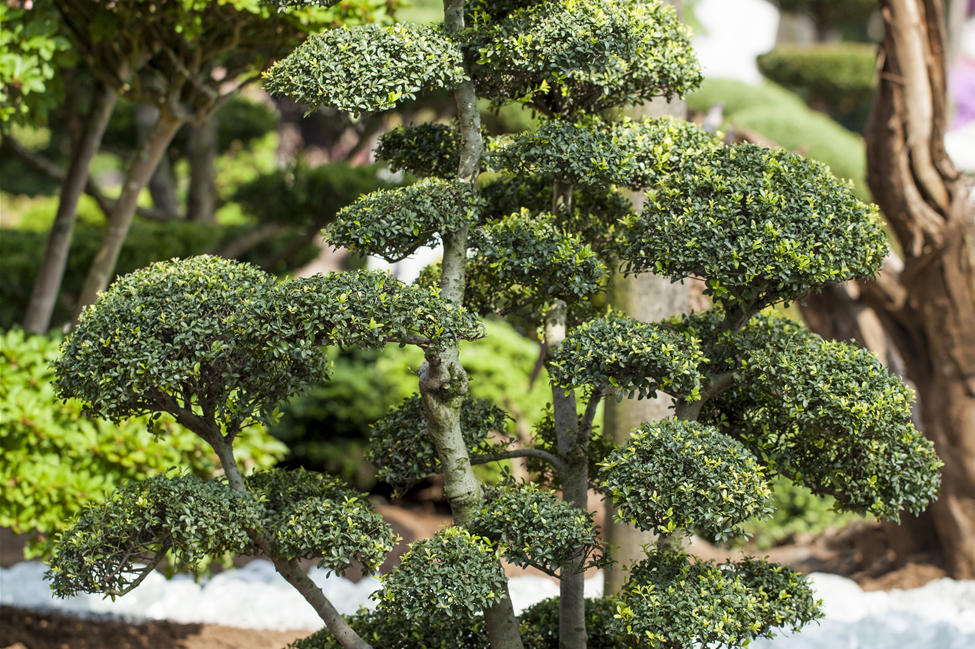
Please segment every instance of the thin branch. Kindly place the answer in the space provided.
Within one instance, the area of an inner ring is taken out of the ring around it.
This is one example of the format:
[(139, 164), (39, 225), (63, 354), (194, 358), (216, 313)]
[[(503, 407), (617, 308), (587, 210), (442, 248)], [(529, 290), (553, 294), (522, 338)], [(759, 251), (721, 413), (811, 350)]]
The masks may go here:
[(126, 587), (120, 590), (111, 589), (105, 591), (107, 595), (118, 596), (123, 596), (130, 592), (140, 585), (146, 578), (158, 565), (166, 555), (166, 548), (163, 548), (144, 569), (138, 578), (131, 583)]
[(606, 385), (598, 389), (593, 390), (589, 398), (580, 426), (580, 435), (585, 439), (580, 441), (588, 442), (599, 403), (607, 394), (610, 386)]
[(521, 449), (515, 449), (492, 454), (485, 454), (471, 455), (470, 460), (472, 465), (484, 464), (497, 461), (526, 457), (532, 457), (546, 462), (553, 466), (559, 474), (563, 473), (566, 467), (563, 461), (553, 454), (542, 449), (532, 448), (525, 448)]

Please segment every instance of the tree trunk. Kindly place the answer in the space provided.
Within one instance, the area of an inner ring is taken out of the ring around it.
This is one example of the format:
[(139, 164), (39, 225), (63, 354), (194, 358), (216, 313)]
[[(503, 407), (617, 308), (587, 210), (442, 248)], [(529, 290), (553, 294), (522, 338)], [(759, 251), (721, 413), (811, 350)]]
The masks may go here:
[(152, 130), (131, 165), (120, 195), (107, 221), (102, 241), (85, 281), (73, 319), (76, 324), (83, 309), (94, 302), (99, 292), (105, 289), (114, 272), (119, 253), (124, 242), (136, 208), (139, 194), (145, 187), (172, 139), (183, 122), (164, 107)]
[(218, 153), (219, 139), (218, 120), (211, 116), (198, 126), (191, 126), (187, 151), (190, 174), (187, 209), (187, 220), (210, 223), (215, 222), (215, 181), (216, 177), (215, 162)]
[(924, 432), (944, 462), (941, 496), (930, 508), (949, 573), (956, 578), (975, 578), (975, 199), (972, 179), (957, 174), (942, 145), (946, 119), (945, 66), (946, 40), (944, 6), (942, 0), (880, 0), (885, 26), (883, 65), (874, 105), (866, 131), (869, 187), (905, 251), (902, 271), (887, 263), (878, 280), (862, 284), (863, 297), (876, 312), (904, 360), (907, 375), (918, 388)]
[(24, 323), (25, 331), (36, 334), (45, 334), (50, 327), (52, 315), (60, 290), (70, 246), (78, 202), (88, 183), (88, 168), (99, 147), (117, 99), (117, 93), (106, 85), (99, 83), (93, 96), (91, 109), (79, 139), (73, 143), (70, 165), (66, 176), (62, 184), (57, 212), (49, 234), (45, 255), (33, 288)]
[[(632, 317), (645, 322), (655, 322), (677, 314), (684, 314), (689, 311), (688, 288), (684, 283), (673, 284), (667, 279), (647, 273), (636, 276), (624, 277), (620, 275), (615, 276), (611, 299), (613, 306)], [(643, 546), (655, 541), (655, 535), (640, 530), (632, 525), (614, 521), (615, 509), (611, 501), (607, 501), (607, 517), (604, 534), (608, 543), (617, 548), (614, 552), (615, 565), (605, 573), (605, 594), (617, 594), (628, 578), (625, 568), (646, 557)], [(607, 399), (604, 408), (605, 433), (617, 444), (625, 444), (633, 430), (646, 422), (661, 420), (671, 415), (672, 399), (663, 393), (652, 399), (626, 399), (617, 403), (615, 399)], [(686, 117), (686, 102), (676, 99), (669, 102), (663, 99), (657, 99), (642, 106), (635, 107), (628, 112), (635, 118), (671, 116), (682, 119)], [(630, 197), (636, 211), (642, 209), (643, 193), (632, 193)], [(682, 10), (681, 0), (668, 1), (680, 14)]]
[[(467, 391), (467, 374), (459, 363), (459, 343), (439, 353), (429, 352), (420, 372), (420, 391), (428, 421), (428, 428), (444, 470), (445, 489), (456, 524), (466, 525), (479, 508), (482, 498), (480, 483), (473, 472), (468, 452), (461, 433), (460, 410), (464, 395)], [(483, 143), (480, 128), (480, 117), (473, 83), (467, 80), (453, 90), (461, 136), (461, 146), (458, 178), (474, 183), (477, 179)], [(444, 248), (441, 279), (441, 296), (459, 308), (462, 304), (465, 291), (468, 225), (454, 232), (441, 234)], [(492, 649), (523, 649), (518, 623), (506, 588), (497, 605), (484, 610), (485, 625)], [(459, 34), (464, 28), (464, 0), (444, 0), (444, 27), (449, 34)]]
[[(170, 161), (168, 157), (164, 155), (159, 158), (158, 163), (151, 176), (147, 185), (155, 208), (172, 217), (176, 217), (179, 213), (179, 204), (175, 187), (175, 182)], [(139, 147), (143, 146), (147, 138), (151, 137), (152, 130), (159, 120), (160, 114), (160, 108), (150, 104), (138, 104), (136, 109), (137, 129), (139, 140)]]

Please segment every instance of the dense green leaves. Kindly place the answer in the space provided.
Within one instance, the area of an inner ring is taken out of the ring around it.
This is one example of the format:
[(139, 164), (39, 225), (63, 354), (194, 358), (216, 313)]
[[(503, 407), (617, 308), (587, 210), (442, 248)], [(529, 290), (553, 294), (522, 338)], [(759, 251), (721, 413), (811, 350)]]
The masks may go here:
[(57, 595), (63, 597), (82, 592), (118, 595), (137, 584), (170, 550), (176, 568), (196, 570), (207, 557), (229, 553), (236, 555), (250, 554), (257, 550), (245, 530), (259, 528), (262, 514), (257, 498), (231, 490), (224, 481), (204, 481), (192, 475), (158, 475), (139, 482), (129, 482), (103, 503), (86, 509), (61, 538), (50, 565), (52, 588)]
[(780, 301), (799, 298), (822, 285), (876, 274), (887, 250), (884, 234), (876, 218), (876, 208), (868, 207), (855, 198), (848, 187), (835, 179), (823, 165), (782, 150), (770, 150), (746, 144), (736, 147), (719, 147), (691, 173), (673, 174), (661, 179), (649, 193), (642, 215), (629, 218), (620, 232), (621, 255), (631, 272), (651, 271), (675, 279), (696, 275), (707, 280), (705, 293), (722, 302), (750, 310)]
[(735, 338), (730, 338), (740, 383), (705, 405), (704, 418), (712, 420), (722, 430), (737, 438), (769, 467), (818, 493), (834, 496), (840, 509), (871, 513), (880, 518), (895, 519), (902, 508), (918, 513), (935, 497), (939, 484), (939, 461), (930, 443), (912, 426), (910, 408), (913, 392), (867, 351), (848, 343), (825, 341), (803, 327), (781, 318), (757, 317)]
[(356, 562), (367, 572), (377, 570), (399, 539), (362, 495), (349, 489), (337, 479), (323, 474), (306, 472), (302, 469), (290, 472), (277, 470), (256, 473), (246, 480), (248, 488), (254, 492), (263, 505), (262, 526), (271, 541), (270, 546), (276, 558), (291, 559), (304, 558), (309, 559), (320, 558), (318, 565), (341, 575)]
[[(527, 608), (519, 615), (521, 635), (526, 649), (560, 649), (559, 638), (559, 624), (560, 598), (556, 597), (543, 600)], [(587, 635), (587, 649), (625, 649), (633, 645), (623, 636), (618, 635), (608, 628), (617, 612), (617, 603), (614, 597), (602, 597), (600, 598), (586, 598), (585, 603), (585, 620)]]
[(536, 174), (568, 184), (593, 185), (626, 185), (633, 153), (620, 146), (619, 139), (599, 122), (575, 122), (552, 120), (543, 123), (536, 131), (519, 133), (511, 137), (509, 142), (499, 141), (490, 162), (497, 169), (513, 175), (529, 175)]
[[(400, 490), (405, 490), (420, 481), (441, 471), (440, 464), (433, 441), (427, 433), (427, 422), (421, 398), (418, 394), (410, 397), (373, 426), (370, 435), (370, 448), (365, 457), (378, 468), (377, 477)], [(507, 415), (489, 401), (468, 396), (463, 403), (460, 416), (465, 445), (470, 453), (489, 453), (500, 449), (489, 439), (493, 432), (504, 433)]]
[(646, 398), (655, 396), (658, 389), (673, 394), (691, 397), (697, 394), (701, 380), (698, 365), (706, 360), (696, 340), (688, 334), (674, 331), (665, 325), (645, 323), (627, 317), (617, 312), (611, 312), (607, 316), (588, 322), (573, 330), (552, 356), (549, 366), (552, 385), (566, 390), (584, 386), (597, 390), (612, 389), (620, 401), (624, 396)]
[[(476, 251), (468, 261), (468, 280), (471, 289), (465, 297), (465, 306), (482, 313), (498, 312), (504, 314), (529, 306), (540, 307), (552, 300), (558, 299), (574, 303), (603, 291), (609, 272), (590, 247), (575, 236), (560, 229), (554, 217), (548, 214), (531, 215), (525, 210), (472, 231), (469, 244)], [(539, 309), (535, 319), (541, 319)]]
[(168, 411), (206, 440), (221, 432), (232, 437), (250, 422), (271, 423), (276, 405), (314, 381), (328, 376), (328, 362), (316, 347), (327, 344), (381, 348), (389, 341), (435, 346), (451, 340), (480, 338), (484, 331), (475, 318), (441, 300), (436, 291), (403, 284), (385, 273), (363, 271), (314, 276), (277, 284), (273, 277), (245, 264), (206, 256), (161, 262), (121, 278), (84, 313), (76, 330), (65, 339), (61, 358), (55, 362), (59, 395), (80, 398), (90, 412), (117, 421), (133, 415)]
[(662, 649), (684, 649), (691, 646), (709, 646), (713, 644), (741, 646), (758, 637), (772, 637), (774, 627), (789, 627), (796, 631), (807, 623), (822, 617), (818, 602), (814, 600), (811, 589), (801, 576), (791, 569), (751, 558), (739, 564), (732, 562), (717, 564), (711, 561), (691, 561), (681, 548), (659, 547), (632, 569), (629, 580), (620, 594), (621, 602), (610, 629), (619, 634), (639, 638), (641, 645)]
[[(360, 637), (374, 647), (385, 649), (489, 649), (490, 645), (482, 618), (468, 619), (443, 618), (416, 620), (400, 615), (395, 611), (371, 610), (361, 608), (357, 614), (348, 617), (347, 621)], [(289, 645), (287, 649), (343, 649), (343, 646), (326, 627)]]
[[(643, 101), (655, 96), (671, 97), (692, 90), (700, 83), (701, 73), (690, 45), (688, 29), (680, 23), (672, 8), (656, 0), (638, 3), (627, 0), (560, 0), (543, 3), (506, 3), (492, 14), (475, 12), (468, 36), (480, 55), (473, 72), (478, 95), (500, 102), (515, 100), (526, 102), (544, 114), (566, 116), (584, 111), (593, 112)], [(515, 4), (524, 7), (511, 11)], [(507, 10), (511, 13), (497, 20)]]
[(286, 59), (277, 63), (265, 73), (267, 90), (273, 94), (285, 96), (308, 105), (310, 109), (326, 106), (358, 114), (364, 111), (374, 112), (392, 108), (404, 99), (414, 99), (420, 91), (441, 88), (451, 89), (465, 79), (460, 49), (447, 36), (442, 27), (411, 24), (396, 24), (386, 27), (372, 25), (340, 28), (311, 36)]
[(447, 179), (456, 178), (459, 169), (461, 138), (458, 126), (429, 122), (423, 124), (398, 127), (383, 134), (375, 151), (376, 157), (386, 162), (393, 171), (404, 171), (420, 176), (428, 176)]
[[(184, 467), (201, 477), (211, 477), (218, 468), (217, 460), (197, 436), (167, 418), (154, 421), (150, 433), (145, 417), (116, 424), (84, 416), (79, 401), (58, 402), (52, 383), (55, 374), (49, 364), (58, 357), (59, 341), (43, 336), (26, 336), (16, 329), (0, 335), (0, 454), (0, 527), (12, 528), (15, 533), (41, 534), (30, 552), (49, 553), (53, 539), (85, 505), (100, 503), (125, 481), (143, 479), (176, 466)], [(267, 468), (283, 457), (286, 447), (269, 436), (263, 427), (251, 427), (243, 431), (237, 441), (237, 459), (246, 467)]]
[(355, 252), (376, 255), (392, 262), (405, 258), (421, 247), (432, 244), (441, 236), (479, 219), (483, 205), (475, 186), (463, 181), (428, 178), (413, 185), (398, 189), (376, 191), (365, 196), (341, 211), (326, 234), (330, 242), (337, 246), (344, 246)]
[[(275, 310), (276, 322), (283, 323), (278, 335), (287, 340), (302, 339), (305, 344), (324, 344), (382, 349), (389, 342), (439, 347), (461, 340), (475, 340), (484, 337), (484, 328), (476, 317), (442, 299), (438, 289), (407, 285), (385, 272), (373, 271), (354, 271), (300, 278), (279, 284), (274, 288), (272, 304)], [(269, 331), (268, 313), (261, 331)]]
[[(119, 279), (84, 312), (76, 329), (65, 338), (61, 356), (55, 363), (59, 396), (80, 398), (91, 413), (117, 422), (133, 415), (164, 411), (206, 438), (219, 432), (214, 425), (233, 435), (249, 422), (270, 423), (275, 405), (300, 389), (310, 380), (328, 375), (326, 360), (304, 340), (287, 341), (270, 337), (277, 322), (266, 320), (269, 298), (276, 280), (252, 266), (206, 256), (179, 261), (160, 262)], [(209, 421), (201, 422), (186, 415), (207, 413)]]
[(571, 504), (561, 500), (553, 493), (529, 486), (524, 488), (506, 488), (488, 497), (483, 508), (468, 526), (472, 533), (485, 537), (496, 543), (505, 559), (519, 567), (532, 566), (550, 575), (564, 578), (591, 568), (608, 567), (612, 562), (598, 536), (592, 513), (577, 508)]
[(433, 538), (414, 542), (393, 571), (384, 578), (384, 589), (373, 595), (380, 600), (380, 609), (389, 614), (404, 616), (408, 619), (426, 618), (439, 619), (448, 618), (472, 620), (480, 615), (483, 609), (493, 606), (503, 594), (506, 580), (499, 553), (487, 539), (474, 535), (462, 527), (450, 527), (436, 533)]
[(766, 517), (772, 513), (770, 505), (771, 492), (754, 457), (739, 443), (721, 434), (713, 427), (689, 421), (664, 420), (645, 424), (635, 431), (627, 443), (611, 454), (601, 469), (600, 476), (618, 509), (618, 517), (642, 529), (662, 534), (698, 529), (720, 541), (742, 534), (741, 523), (752, 517)]

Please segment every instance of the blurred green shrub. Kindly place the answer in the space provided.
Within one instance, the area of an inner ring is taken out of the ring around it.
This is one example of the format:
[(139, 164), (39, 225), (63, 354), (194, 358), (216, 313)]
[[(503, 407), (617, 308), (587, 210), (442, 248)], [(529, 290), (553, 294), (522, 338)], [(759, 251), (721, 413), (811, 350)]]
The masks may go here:
[[(27, 551), (36, 556), (48, 553), (53, 535), (62, 531), (73, 516), (87, 504), (101, 502), (124, 481), (141, 479), (183, 465), (200, 477), (212, 477), (220, 465), (198, 437), (165, 417), (154, 422), (152, 434), (147, 428), (148, 418), (131, 419), (119, 425), (85, 416), (79, 401), (62, 402), (54, 396), (52, 361), (58, 356), (60, 342), (57, 337), (27, 336), (17, 328), (0, 335), (0, 451), (3, 457), (0, 469), (0, 527), (11, 527), (15, 533), (36, 534)], [(254, 427), (244, 430), (235, 445), (236, 455), (247, 470), (271, 467), (285, 455), (286, 447), (261, 428)]]
[(818, 535), (829, 527), (840, 528), (864, 517), (853, 513), (833, 511), (835, 500), (828, 496), (822, 497), (814, 495), (806, 488), (795, 484), (786, 478), (778, 476), (769, 481), (773, 494), (773, 503), (774, 513), (770, 518), (763, 520), (754, 519), (743, 524), (743, 528), (751, 537), (750, 542), (758, 549), (763, 551), (773, 547), (794, 542), (799, 535)]
[[(375, 484), (374, 468), (363, 461), (370, 426), (418, 389), (416, 373), (425, 358), (418, 348), (389, 346), (383, 352), (353, 349), (328, 351), (333, 367), (332, 378), (326, 382), (312, 386), (307, 393), (294, 399), (282, 409), (282, 417), (269, 431), (287, 444), (290, 452), (284, 464), (338, 475), (359, 490), (370, 490)], [(543, 371), (529, 390), (529, 379), (539, 355), (538, 345), (522, 336), (507, 323), (488, 320), (485, 324), (487, 338), (462, 345), (461, 360), (470, 377), (470, 393), (475, 397), (489, 399), (512, 415), (507, 433), (517, 437), (519, 427), (525, 436), (539, 420), (550, 397), (547, 376)], [(490, 478), (495, 464), (479, 466), (483, 478)]]
[(837, 42), (819, 44), (812, 46), (786, 45), (780, 46), (757, 59), (759, 69), (766, 78), (798, 94), (811, 107), (830, 116), (848, 129), (862, 133), (872, 104), (876, 83), (877, 45), (864, 43)]
[(755, 86), (732, 80), (714, 79), (705, 81), (701, 89), (687, 96), (688, 106), (695, 111), (705, 112), (719, 103), (724, 105), (725, 130), (733, 126), (751, 129), (787, 149), (800, 151), (805, 156), (828, 165), (836, 176), (853, 181), (856, 197), (866, 200), (871, 199), (865, 178), (866, 169), (865, 148), (862, 138), (844, 128), (828, 117), (809, 108), (799, 96), (770, 82)]
[[(180, 221), (165, 223), (133, 222), (116, 266), (116, 278), (157, 261), (220, 251), (223, 247), (254, 230), (254, 225), (223, 227), (219, 225)], [(46, 249), (47, 233), (29, 230), (4, 228), (0, 234), (0, 329), (7, 329), (23, 320), (34, 282)], [(73, 311), (75, 301), (102, 238), (102, 228), (79, 224), (74, 231), (61, 292), (52, 320), (55, 325), (68, 321)], [(293, 231), (285, 230), (251, 248), (240, 259), (261, 266), (264, 261), (278, 257), (295, 240)], [(282, 273), (304, 265), (318, 254), (318, 249), (309, 241), (268, 270)]]

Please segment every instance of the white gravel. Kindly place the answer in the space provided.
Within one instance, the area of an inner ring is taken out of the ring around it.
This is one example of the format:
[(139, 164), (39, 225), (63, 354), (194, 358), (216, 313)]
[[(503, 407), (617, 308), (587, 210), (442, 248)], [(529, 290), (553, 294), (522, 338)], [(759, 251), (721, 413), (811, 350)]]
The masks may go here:
[[(318, 629), (322, 625), (308, 604), (275, 572), (270, 562), (258, 560), (241, 569), (223, 572), (199, 584), (184, 575), (168, 580), (154, 572), (135, 591), (114, 601), (89, 594), (62, 600), (55, 599), (43, 578), (45, 566), (28, 561), (0, 571), (0, 600), (1, 604), (41, 610), (54, 610), (82, 615), (112, 615), (132, 620), (167, 619), (183, 623), (213, 623), (246, 628), (289, 629)], [(813, 624), (799, 634), (758, 641), (751, 646), (762, 649), (975, 649), (975, 581), (936, 580), (921, 588), (903, 591), (863, 592), (853, 581), (838, 576), (818, 573), (811, 576), (819, 597), (824, 600), (826, 619), (819, 625)], [(369, 594), (380, 587), (378, 580), (369, 577), (356, 584), (314, 568), (309, 573), (342, 614), (352, 614), (362, 605), (370, 606)], [(556, 582), (541, 577), (525, 576), (510, 580), (510, 591), (517, 612), (536, 602), (559, 594)], [(591, 597), (603, 594), (602, 574), (586, 581), (586, 595)]]

